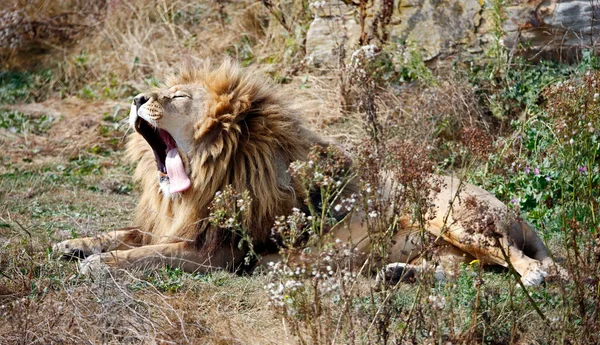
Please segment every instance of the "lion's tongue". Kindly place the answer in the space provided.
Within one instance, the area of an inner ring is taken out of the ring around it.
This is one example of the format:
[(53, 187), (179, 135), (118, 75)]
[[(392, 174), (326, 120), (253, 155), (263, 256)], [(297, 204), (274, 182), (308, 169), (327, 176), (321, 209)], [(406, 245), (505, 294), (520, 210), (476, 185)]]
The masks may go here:
[(191, 182), (187, 174), (186, 174), (182, 160), (176, 148), (172, 148), (167, 154), (165, 161), (167, 172), (168, 178), (169, 176), (170, 193), (175, 193), (182, 192), (186, 190), (191, 186)]

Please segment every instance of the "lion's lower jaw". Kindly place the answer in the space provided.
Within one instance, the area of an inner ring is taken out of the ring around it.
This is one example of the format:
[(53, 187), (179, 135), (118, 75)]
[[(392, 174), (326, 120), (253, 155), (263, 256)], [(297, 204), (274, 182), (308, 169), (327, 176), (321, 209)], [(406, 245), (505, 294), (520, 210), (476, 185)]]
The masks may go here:
[(181, 197), (181, 193), (171, 193), (170, 190), (170, 181), (168, 177), (167, 178), (159, 176), (158, 180), (159, 184), (159, 189), (162, 193), (165, 198), (176, 199)]

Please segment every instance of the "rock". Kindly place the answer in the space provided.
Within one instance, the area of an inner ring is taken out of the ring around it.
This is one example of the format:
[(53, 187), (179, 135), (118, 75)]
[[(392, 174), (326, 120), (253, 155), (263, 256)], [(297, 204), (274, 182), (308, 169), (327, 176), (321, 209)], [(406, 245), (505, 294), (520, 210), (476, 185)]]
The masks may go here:
[(354, 12), (354, 6), (349, 5), (340, 0), (321, 0), (319, 1), (312, 1), (309, 6), (312, 14), (317, 17), (330, 17), (350, 15)]
[(391, 26), (389, 40), (399, 42), (407, 42), (420, 48), (426, 61), (441, 55), (448, 55), (455, 52), (458, 45), (464, 45), (470, 47), (479, 45), (475, 33), (475, 19), (480, 17), (482, 7), (478, 0), (448, 0), (444, 1), (434, 0), (401, 0), (397, 6), (392, 19), (392, 23), (399, 23)]
[(326, 62), (331, 63), (336, 63), (340, 46), (347, 48), (357, 46), (360, 33), (360, 28), (353, 18), (348, 18), (343, 15), (338, 17), (316, 17), (312, 22), (306, 36), (306, 49), (308, 57), (316, 66)]
[(531, 3), (523, 1), (517, 6), (507, 7), (507, 15), (508, 19), (504, 22), (503, 29), (506, 35), (505, 44), (509, 47), (514, 47), (519, 43), (527, 47), (527, 51), (532, 54), (549, 53), (555, 56), (559, 55), (569, 57), (576, 53), (583, 48), (592, 48), (597, 49), (600, 29), (600, 8), (595, 3), (581, 0), (564, 0), (560, 1), (554, 0), (538, 0)]
[[(388, 25), (382, 30), (380, 25), (373, 33), (373, 24), (376, 19), (383, 3), (391, 0), (375, 0), (374, 4), (368, 7), (365, 28), (370, 43), (381, 44), (378, 39), (386, 38), (387, 42), (403, 44), (407, 43), (421, 51), (425, 61), (438, 57), (445, 57), (458, 52), (466, 52), (477, 54), (485, 51), (491, 41), (491, 0), (394, 0), (393, 11)], [(511, 5), (504, 8), (504, 20), (501, 26), (504, 32), (503, 43), (509, 48), (529, 54), (550, 53), (544, 55), (572, 54), (584, 48), (597, 47), (600, 29), (600, 7), (586, 0), (512, 0)], [(315, 17), (308, 30), (306, 46), (308, 55), (317, 63), (337, 61), (334, 49), (342, 45), (349, 51), (357, 48), (361, 32), (358, 22), (358, 8), (346, 4), (340, 0), (324, 0), (311, 2), (311, 10)]]

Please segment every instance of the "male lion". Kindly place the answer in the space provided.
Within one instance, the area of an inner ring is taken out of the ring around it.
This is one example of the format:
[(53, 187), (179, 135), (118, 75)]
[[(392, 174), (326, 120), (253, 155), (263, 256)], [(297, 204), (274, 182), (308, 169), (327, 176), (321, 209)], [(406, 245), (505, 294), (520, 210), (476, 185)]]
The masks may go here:
[[(217, 268), (237, 268), (245, 255), (228, 230), (220, 228), (209, 220), (209, 207), (216, 193), (231, 185), (236, 192), (248, 191), (252, 201), (245, 224), (256, 248), (267, 248), (275, 216), (290, 214), (293, 207), (308, 212), (305, 202), (306, 194), (287, 170), (291, 162), (305, 160), (313, 145), (328, 146), (326, 141), (303, 125), (296, 113), (289, 108), (288, 101), (274, 87), (255, 74), (246, 72), (230, 62), (226, 62), (213, 71), (209, 67), (188, 69), (170, 81), (167, 87), (153, 90), (136, 96), (131, 107), (130, 124), (135, 130), (128, 144), (128, 155), (137, 165), (134, 176), (141, 186), (141, 193), (135, 214), (134, 227), (104, 233), (96, 237), (66, 240), (55, 245), (54, 250), (66, 256), (84, 257), (80, 267), (85, 271), (105, 265), (124, 268), (139, 267), (158, 267), (166, 264), (179, 267), (186, 271), (205, 271)], [(469, 254), (485, 263), (508, 266), (507, 258), (526, 284), (540, 284), (553, 264), (544, 245), (528, 224), (508, 216), (505, 206), (491, 194), (473, 185), (465, 184), (459, 189), (459, 180), (441, 176), (444, 188), (434, 196), (436, 211), (426, 225), (426, 231), (454, 246), (454, 251)], [(492, 225), (499, 229), (506, 229), (505, 234), (492, 243), (480, 240), (483, 235), (467, 230), (465, 224), (478, 219), (477, 211), (467, 205), (469, 199), (487, 205), (495, 214)], [(353, 240), (360, 253), (368, 251), (369, 239), (362, 215), (350, 213), (339, 226), (332, 228), (334, 236), (344, 241)], [(418, 255), (416, 243), (421, 237), (412, 235), (410, 225), (397, 228), (389, 258), (394, 262), (407, 263)]]

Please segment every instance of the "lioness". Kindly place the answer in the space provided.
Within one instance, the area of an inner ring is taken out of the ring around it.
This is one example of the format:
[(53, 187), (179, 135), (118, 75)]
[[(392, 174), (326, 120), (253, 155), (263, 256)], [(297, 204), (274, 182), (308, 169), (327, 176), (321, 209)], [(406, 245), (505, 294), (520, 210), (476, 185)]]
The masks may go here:
[[(324, 139), (304, 126), (297, 113), (290, 109), (288, 100), (256, 73), (250, 73), (229, 62), (225, 62), (218, 68), (190, 68), (170, 80), (166, 86), (136, 96), (131, 107), (130, 124), (135, 130), (128, 143), (128, 156), (137, 165), (134, 177), (142, 189), (134, 220), (135, 227), (102, 233), (96, 237), (66, 240), (54, 246), (54, 250), (66, 256), (77, 256), (85, 258), (80, 264), (83, 272), (101, 265), (124, 268), (139, 267), (177, 266), (186, 271), (205, 271), (216, 268), (236, 268), (245, 255), (228, 232), (209, 221), (209, 206), (216, 193), (231, 185), (235, 191), (248, 191), (253, 201), (245, 223), (256, 246), (267, 245), (275, 217), (288, 214), (295, 207), (307, 212), (304, 192), (287, 170), (291, 162), (305, 160), (313, 145), (329, 145)], [(553, 264), (543, 243), (529, 225), (509, 215), (504, 205), (491, 194), (473, 185), (465, 184), (459, 191), (459, 180), (449, 177), (441, 177), (444, 188), (434, 196), (435, 215), (426, 225), (426, 230), (453, 245), (457, 252), (469, 254), (486, 263), (507, 266), (506, 255), (525, 284), (540, 284)], [(479, 216), (463, 202), (469, 198), (485, 204), (499, 216), (493, 218), (495, 228), (508, 230), (494, 244), (479, 240), (481, 235), (467, 230), (464, 225)], [(344, 241), (352, 240), (361, 253), (369, 250), (369, 238), (361, 214), (349, 214), (341, 224), (333, 228), (334, 236)], [(419, 238), (409, 226), (397, 228), (390, 254), (391, 261), (408, 263), (419, 254), (416, 249)]]

